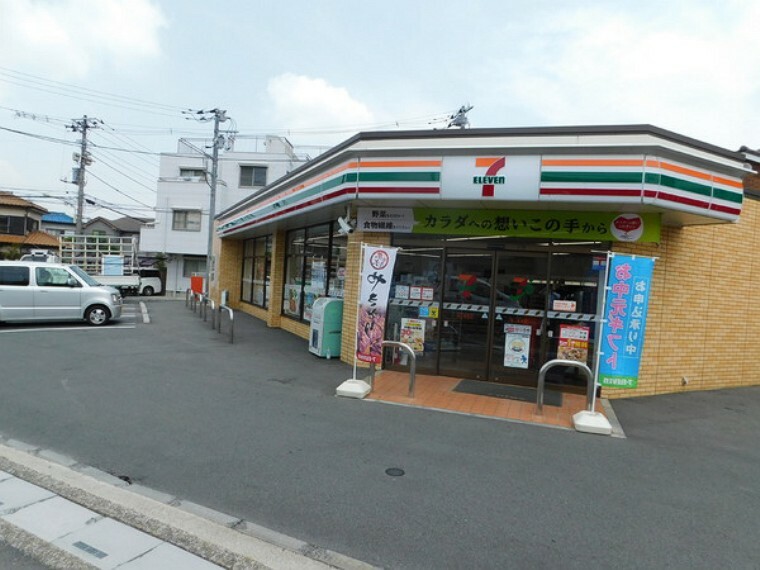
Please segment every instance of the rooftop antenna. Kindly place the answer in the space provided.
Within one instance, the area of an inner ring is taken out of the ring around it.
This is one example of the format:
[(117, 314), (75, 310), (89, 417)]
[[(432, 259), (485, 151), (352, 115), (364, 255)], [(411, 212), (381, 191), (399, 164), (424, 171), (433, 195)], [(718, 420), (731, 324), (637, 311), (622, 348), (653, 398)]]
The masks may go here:
[(457, 127), (463, 129), (469, 127), (469, 121), (467, 117), (468, 112), (473, 109), (472, 105), (467, 104), (460, 107), (457, 112), (449, 116), (449, 121), (446, 128)]

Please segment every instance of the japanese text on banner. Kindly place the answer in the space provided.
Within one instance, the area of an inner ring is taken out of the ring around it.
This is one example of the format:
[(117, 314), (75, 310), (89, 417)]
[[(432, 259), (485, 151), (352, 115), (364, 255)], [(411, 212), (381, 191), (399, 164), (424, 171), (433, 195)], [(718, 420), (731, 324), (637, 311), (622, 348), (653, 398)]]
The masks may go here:
[(654, 264), (654, 259), (650, 258), (619, 255), (615, 255), (611, 260), (608, 279), (608, 290), (604, 313), (605, 321), (600, 340), (601, 348), (599, 364), (599, 384), (606, 387), (629, 388), (637, 388), (641, 353), (643, 344), (651, 283)]
[(372, 362), (379, 364), (382, 360), (382, 342), (384, 335), (385, 318), (386, 314), (397, 249), (366, 246), (364, 250), (364, 258), (362, 267), (358, 310), (356, 354), (357, 359), (364, 362)]

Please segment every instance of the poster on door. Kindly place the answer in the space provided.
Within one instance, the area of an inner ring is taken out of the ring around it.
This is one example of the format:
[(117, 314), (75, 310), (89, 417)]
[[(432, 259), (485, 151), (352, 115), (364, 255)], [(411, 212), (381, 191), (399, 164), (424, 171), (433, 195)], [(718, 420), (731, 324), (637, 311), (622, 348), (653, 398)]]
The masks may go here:
[(415, 353), (424, 353), (425, 327), (425, 319), (403, 318), (401, 320), (400, 340), (401, 342), (409, 345)]
[(557, 358), (561, 359), (577, 361), (585, 364), (588, 360), (588, 353), (590, 332), (590, 328), (586, 326), (574, 325), (560, 325), (560, 331)]
[(530, 347), (532, 332), (532, 327), (529, 325), (511, 324), (505, 324), (504, 327), (505, 336), (504, 365), (506, 367), (520, 368), (527, 369), (529, 364)]

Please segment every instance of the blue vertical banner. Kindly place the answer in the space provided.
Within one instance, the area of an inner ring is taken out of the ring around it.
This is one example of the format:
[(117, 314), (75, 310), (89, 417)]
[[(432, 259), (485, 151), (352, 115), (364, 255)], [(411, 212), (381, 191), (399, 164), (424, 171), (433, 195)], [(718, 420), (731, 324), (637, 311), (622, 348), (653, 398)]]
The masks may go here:
[(602, 328), (600, 343), (598, 382), (602, 387), (629, 388), (637, 388), (641, 353), (643, 344), (654, 264), (654, 258), (623, 255), (613, 255), (610, 261), (604, 316), (605, 322)]

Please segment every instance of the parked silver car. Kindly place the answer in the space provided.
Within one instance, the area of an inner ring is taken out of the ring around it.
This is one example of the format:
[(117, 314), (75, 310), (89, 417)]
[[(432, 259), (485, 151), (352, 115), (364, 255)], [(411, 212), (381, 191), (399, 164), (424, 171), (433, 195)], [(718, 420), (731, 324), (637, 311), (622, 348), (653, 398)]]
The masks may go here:
[(51, 263), (20, 261), (0, 261), (0, 322), (67, 321), (84, 319), (88, 324), (95, 326), (103, 325), (112, 319), (120, 318), (124, 301), (119, 292), (112, 287), (103, 286), (76, 266)]

